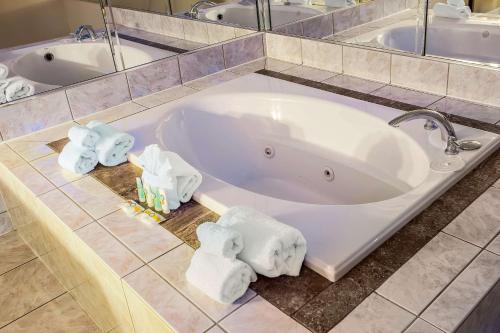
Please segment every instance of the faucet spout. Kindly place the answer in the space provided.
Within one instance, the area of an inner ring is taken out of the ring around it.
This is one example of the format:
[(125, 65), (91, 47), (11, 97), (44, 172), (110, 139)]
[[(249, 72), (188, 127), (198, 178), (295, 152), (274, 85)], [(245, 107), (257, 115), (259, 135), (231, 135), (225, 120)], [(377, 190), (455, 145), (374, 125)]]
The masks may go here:
[(91, 25), (81, 25), (76, 29), (75, 34), (74, 34), (77, 41), (81, 41), (85, 39), (90, 39), (94, 42), (97, 38), (97, 35), (95, 31)]
[(199, 10), (201, 6), (206, 5), (211, 6), (215, 6), (218, 4), (214, 2), (209, 0), (200, 0), (193, 4), (191, 8), (187, 14), (190, 17), (196, 19), (198, 19), (199, 14)]

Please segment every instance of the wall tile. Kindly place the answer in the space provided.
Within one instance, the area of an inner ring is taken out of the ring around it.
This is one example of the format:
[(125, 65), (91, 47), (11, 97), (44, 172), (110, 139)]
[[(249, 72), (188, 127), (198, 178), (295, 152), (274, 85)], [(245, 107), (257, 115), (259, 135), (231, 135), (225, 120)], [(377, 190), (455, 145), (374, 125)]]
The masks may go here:
[(259, 34), (254, 36), (244, 38), (229, 42), (230, 43), (223, 44), (223, 48), (225, 63), (225, 67), (228, 68), (236, 66), (255, 60), (264, 56), (263, 35)]
[(266, 36), (266, 49), (268, 57), (297, 64), (302, 64), (301, 47), (301, 41), (297, 38), (267, 33)]
[(161, 30), (161, 34), (177, 38), (184, 39), (184, 28), (182, 23), (182, 19), (169, 16), (161, 16), (160, 20)]
[(177, 57), (172, 57), (162, 60), (156, 61), (148, 65), (126, 73), (132, 98), (136, 98), (151, 94), (180, 84), (181, 82), (180, 74)]
[(12, 105), (4, 106), (0, 108), (1, 115), (0, 120), (0, 130), (4, 140), (10, 139), (59, 124), (71, 120), (71, 115), (64, 91), (58, 91), (58, 92), (41, 95), (17, 103)]
[(345, 74), (381, 82), (390, 83), (390, 71), (391, 55), (388, 53), (365, 49), (343, 46), (343, 69)]
[(230, 40), (235, 38), (235, 28), (230, 26), (226, 26), (218, 24), (212, 24), (206, 23), (207, 27), (208, 37), (208, 42), (209, 44), (213, 44)]
[(140, 105), (133, 102), (126, 102), (128, 103), (121, 104), (115, 107), (110, 108), (99, 112), (94, 113), (88, 116), (78, 119), (77, 122), (82, 125), (86, 125), (93, 120), (97, 120), (102, 122), (109, 123), (117, 120), (134, 114), (145, 110), (146, 108)]
[(405, 9), (406, 9), (406, 0), (383, 0), (383, 15), (386, 16), (396, 13)]
[(450, 64), (448, 90), (448, 95), (462, 99), (470, 100), (489, 105), (500, 106), (500, 93), (491, 93), (500, 91), (500, 70), (453, 64)]
[(309, 80), (321, 82), (330, 78), (338, 74), (331, 72), (301, 65), (302, 66), (296, 66), (288, 70), (281, 72), (284, 74), (290, 75), (302, 78)]
[[(303, 29), (302, 22), (295, 22), (288, 24), (284, 25), (274, 28), (273, 29), (274, 32), (279, 33), (286, 35), (301, 36), (303, 36)], [(332, 25), (333, 27), (333, 23), (332, 21)]]
[(333, 34), (333, 17), (331, 13), (326, 15), (323, 15), (306, 20), (302, 21), (303, 32), (303, 36), (307, 37), (316, 38), (322, 38)]
[(184, 19), (182, 22), (184, 30), (184, 38), (191, 41), (207, 44), (209, 43), (207, 24), (203, 22), (188, 19)]
[(243, 28), (235, 28), (235, 37), (239, 37), (251, 34), (256, 32), (257, 31)]
[[(208, 48), (199, 50), (192, 53), (184, 54), (179, 56), (179, 65), (181, 73), (182, 82), (190, 81), (225, 69), (222, 46), (214, 46)], [(203, 63), (203, 67), (199, 65)]]
[(301, 39), (302, 49), (302, 59), (304, 65), (338, 73), (342, 73), (342, 46), (331, 43), (319, 41), (315, 41), (306, 39)]
[(396, 55), (392, 55), (391, 66), (391, 84), (418, 90), (440, 95), (445, 95), (446, 91), (448, 70), (448, 64), (446, 63), (426, 59)]
[(348, 7), (343, 9), (337, 10), (333, 12), (333, 19), (334, 33), (337, 33), (343, 31), (359, 24), (360, 20), (360, 13), (359, 6), (354, 6), (352, 7)]
[(125, 74), (119, 74), (101, 79), (66, 90), (72, 113), (75, 119), (86, 116), (95, 112), (103, 110), (126, 102), (131, 100), (130, 94)]

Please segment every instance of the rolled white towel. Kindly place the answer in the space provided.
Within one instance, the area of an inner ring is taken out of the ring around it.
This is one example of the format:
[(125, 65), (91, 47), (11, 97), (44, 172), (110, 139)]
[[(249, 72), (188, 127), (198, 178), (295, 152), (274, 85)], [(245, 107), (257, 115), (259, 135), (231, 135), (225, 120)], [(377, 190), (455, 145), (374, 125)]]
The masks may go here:
[(5, 90), (5, 95), (8, 103), (21, 98), (28, 97), (33, 95), (35, 91), (34, 85), (25, 80), (19, 79), (10, 81), (8, 85)]
[(10, 82), (9, 80), (0, 80), (0, 104), (7, 103), (7, 100), (5, 91)]
[(7, 78), (9, 73), (9, 67), (4, 64), (0, 63), (0, 80), (3, 80)]
[(294, 276), (298, 276), (307, 250), (306, 241), (300, 231), (295, 228), (279, 222), (273, 218), (248, 207), (232, 207), (220, 218), (217, 224), (236, 230), (243, 236), (244, 249), (237, 256), (237, 258), (247, 263), (258, 273), (270, 277), (276, 277), (283, 274)]
[(167, 158), (172, 167), (170, 174), (172, 178), (176, 177), (177, 187), (177, 194), (180, 202), (184, 203), (189, 201), (192, 197), (197, 188), (199, 187), (202, 181), (202, 177), (201, 173), (184, 160), (177, 154), (170, 151), (166, 151)]
[(201, 244), (199, 250), (211, 254), (224, 257), (231, 259), (235, 259), (237, 254), (243, 250), (243, 239), (240, 233), (235, 230), (218, 225), (212, 222), (206, 222), (197, 227), (196, 232), (198, 239)]
[(100, 138), (100, 135), (96, 131), (92, 130), (85, 126), (78, 125), (71, 128), (68, 132), (68, 137), (72, 143), (83, 148), (94, 150), (96, 145)]
[(58, 162), (61, 167), (65, 169), (73, 172), (79, 174), (85, 174), (93, 170), (96, 166), (98, 162), (97, 156), (95, 152), (75, 145), (71, 142), (70, 142), (64, 146), (64, 147), (58, 158)]
[(190, 265), (186, 273), (187, 281), (211, 298), (221, 303), (232, 303), (244, 295), (250, 283), (256, 281), (257, 277), (255, 273), (249, 265), (239, 260), (234, 260), (210, 254), (197, 250), (192, 257)]
[(92, 121), (87, 124), (88, 128), (93, 130), (99, 134), (100, 138), (95, 147), (98, 159), (101, 164), (105, 166), (115, 166), (127, 161), (127, 154), (133, 146), (135, 138), (127, 133), (117, 131), (111, 126), (98, 121)]

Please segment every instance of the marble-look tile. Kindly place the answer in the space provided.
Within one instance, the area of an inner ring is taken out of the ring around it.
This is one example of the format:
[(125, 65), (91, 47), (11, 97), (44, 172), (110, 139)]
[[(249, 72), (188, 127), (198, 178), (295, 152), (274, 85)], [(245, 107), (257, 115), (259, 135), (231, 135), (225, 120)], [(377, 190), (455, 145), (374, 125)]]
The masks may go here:
[(207, 333), (225, 333), (219, 326), (216, 326), (212, 327), (209, 331), (208, 329)]
[(443, 96), (426, 93), (394, 86), (388, 85), (370, 93), (373, 95), (393, 100), (422, 107), (426, 107), (430, 105), (443, 97)]
[(10, 105), (2, 107), (2, 115), (0, 118), (0, 131), (4, 140), (10, 139), (46, 128), (60, 124), (64, 122), (72, 120), (70, 109), (64, 91), (58, 91), (58, 92), (41, 95)]
[(96, 219), (101, 218), (119, 209), (118, 205), (124, 201), (124, 200), (92, 177), (84, 177), (84, 178), (65, 185), (59, 188), (68, 196), (81, 207), (91, 216)]
[(399, 12), (406, 9), (406, 0), (383, 0), (383, 9), (384, 7), (383, 15), (386, 16)]
[(290, 36), (303, 36), (303, 29), (302, 22), (296, 22), (288, 24), (277, 27), (273, 27), (274, 32)]
[(161, 28), (160, 26), (161, 32), (162, 34), (182, 39), (184, 39), (184, 30), (183, 23), (182, 25), (183, 20), (175, 17), (165, 15), (161, 15), (160, 20)]
[(439, 95), (446, 95), (448, 68), (448, 63), (414, 57), (410, 57), (398, 55), (393, 55), (391, 62), (391, 83), (395, 85)]
[(335, 327), (329, 333), (358, 333), (381, 332), (402, 332), (415, 318), (415, 316), (380, 296), (375, 293), (373, 293), (368, 297)]
[(235, 28), (235, 36), (236, 38), (244, 36), (258, 32), (259, 31), (249, 29), (241, 28)]
[(196, 42), (183, 39), (177, 39), (174, 41), (169, 43), (168, 45), (174, 47), (185, 50), (189, 51), (193, 51), (207, 46), (207, 44), (201, 43)]
[(93, 250), (119, 277), (123, 277), (142, 266), (142, 261), (138, 258), (123, 245), (101, 226), (96, 221), (75, 231), (75, 234)]
[(490, 244), (487, 246), (487, 250), (488, 250), (498, 255), (500, 255), (500, 233), (496, 238), (492, 240)]
[(500, 189), (492, 187), (485, 192), (469, 206), (448, 225), (442, 230), (445, 232), (459, 238), (474, 244), (480, 247), (484, 247), (500, 230)]
[(55, 188), (50, 182), (31, 166), (29, 164), (25, 164), (12, 169), (11, 171), (18, 179), (22, 183), (35, 195), (39, 195), (47, 192)]
[(316, 41), (305, 39), (301, 39), (302, 47), (302, 57), (304, 65), (338, 73), (342, 73), (342, 46), (322, 41)]
[(132, 102), (126, 102), (126, 103), (98, 112), (92, 114), (88, 116), (78, 119), (77, 122), (82, 125), (86, 125), (93, 120), (98, 120), (105, 123), (109, 123), (129, 116), (142, 111), (146, 109), (145, 107), (136, 103)]
[(98, 222), (140, 258), (144, 261), (149, 262), (183, 243), (183, 242), (158, 224), (147, 224), (139, 222), (136, 218), (128, 217), (123, 211), (119, 210), (97, 221)]
[(223, 45), (223, 49), (226, 68), (237, 66), (263, 57), (264, 53), (263, 34), (258, 34), (256, 35), (232, 41)]
[(449, 97), (445, 97), (430, 106), (430, 108), (436, 110), (447, 113), (469, 118), (478, 120), (489, 123), (495, 123), (500, 121), (500, 108), (478, 104), (457, 99)]
[(177, 57), (170, 57), (172, 58), (163, 59), (144, 66), (126, 73), (132, 98), (136, 98), (151, 94), (180, 84), (181, 82), (179, 67)]
[(268, 57), (292, 63), (297, 64), (302, 64), (301, 45), (301, 40), (298, 38), (268, 33), (265, 35), (266, 41), (266, 54)]
[[(0, 275), (21, 265), (35, 258), (36, 256), (28, 246), (19, 236), (17, 232), (13, 231), (1, 236), (0, 239)], [(7, 213), (3, 213), (2, 215), (7, 215)]]
[(130, 94), (125, 74), (118, 74), (100, 79), (66, 90), (66, 91), (72, 114), (75, 119), (83, 117), (93, 113), (107, 109), (111, 107), (116, 106), (131, 100)]
[(260, 296), (256, 296), (250, 301), (231, 314), (219, 323), (222, 328), (229, 333), (248, 333), (252, 332), (267, 333), (279, 332), (300, 333), (310, 332), (291, 318), (281, 312)]
[(64, 224), (68, 226), (70, 230), (76, 230), (94, 221), (93, 219), (63, 193), (60, 190), (56, 189), (39, 196), (42, 203), (50, 209)]
[(182, 22), (184, 30), (184, 38), (188, 40), (200, 43), (209, 44), (209, 39), (208, 34), (207, 23), (189, 19), (183, 19)]
[(319, 16), (309, 19), (302, 21), (303, 32), (303, 36), (313, 38), (322, 38), (333, 34), (333, 17), (331, 13)]
[(245, 64), (230, 68), (227, 70), (242, 76), (251, 73), (253, 73), (259, 70), (264, 69), (266, 64), (266, 58), (262, 58), (255, 61), (250, 62)]
[[(215, 324), (205, 315), (186, 299), (176, 290), (165, 281), (149, 267), (145, 266), (125, 277), (123, 281), (135, 291), (135, 293), (154, 309), (158, 315), (172, 327), (175, 332), (203, 332)], [(184, 319), (189, 318), (189, 320)]]
[(370, 93), (384, 86), (384, 84), (378, 82), (362, 79), (355, 77), (347, 75), (339, 75), (331, 78), (323, 82), (324, 83), (355, 91), (366, 93)]
[(3, 311), (0, 311), (0, 328), (49, 301), (64, 293), (64, 289), (39, 259), (35, 259), (0, 276), (0, 307)]
[(378, 288), (377, 293), (417, 315), (436, 297), (475, 256), (481, 250), (470, 244), (443, 233), (440, 233), (427, 244), (415, 255)]
[(366, 23), (370, 22), (379, 18), (383, 15), (383, 4), (379, 1), (371, 1), (362, 4), (347, 8), (339, 10), (334, 11), (333, 14), (334, 34), (356, 26)]
[(11, 169), (24, 165), (26, 162), (5, 143), (0, 143), (0, 163), (2, 163), (6, 168)]
[(84, 333), (98, 333), (102, 331), (97, 327), (86, 313), (80, 308), (78, 304), (70, 295), (66, 293), (37, 309), (0, 330), (0, 333), (50, 333), (61, 332)]
[[(182, 82), (187, 82), (225, 69), (222, 46), (219, 45), (196, 51), (192, 53), (179, 55), (179, 65), (181, 73)], [(201, 62), (204, 66), (199, 66)]]
[(343, 69), (345, 74), (362, 78), (386, 83), (390, 83), (391, 67), (391, 54), (372, 50), (343, 46)]
[(500, 106), (500, 95), (490, 93), (493, 91), (499, 91), (500, 87), (500, 71), (495, 69), (491, 69), (454, 64), (450, 64), (448, 82), (448, 95), (456, 98), (469, 100), (495, 106)]
[(31, 165), (39, 172), (43, 175), (56, 186), (59, 187), (70, 182), (77, 180), (85, 176), (71, 172), (66, 170), (60, 167), (58, 163), (58, 158), (59, 154), (54, 153), (47, 156), (38, 159), (31, 162)]
[(290, 69), (286, 70), (281, 73), (285, 74), (295, 76), (314, 81), (318, 81), (321, 82), (338, 74), (331, 72), (311, 67), (305, 66), (297, 66)]
[(282, 72), (282, 71), (290, 69), (290, 68), (298, 66), (297, 64), (292, 63), (276, 59), (270, 58), (266, 58), (266, 60), (265, 69), (278, 72)]
[(444, 332), (423, 320), (419, 318), (417, 318), (408, 329), (403, 332), (406, 333), (442, 333)]
[[(4, 235), (12, 231), (13, 229), (9, 214), (7, 212), (4, 212), (0, 213), (0, 236)], [(1, 242), (1, 237), (0, 240)], [(0, 273), (1, 275), (1, 271)]]
[(219, 24), (214, 24), (206, 23), (207, 27), (208, 37), (208, 43), (211, 44), (227, 41), (236, 37), (235, 32), (235, 28), (230, 26), (227, 26)]
[(221, 83), (229, 81), (235, 79), (240, 76), (230, 71), (223, 71), (207, 76), (203, 77), (199, 79), (191, 81), (185, 84), (187, 86), (194, 89), (198, 90), (202, 90)]
[(421, 317), (425, 320), (437, 327), (446, 332), (453, 332), (463, 320), (498, 280), (500, 277), (500, 256), (486, 251), (483, 251), (448, 287), (423, 313)]
[(134, 102), (145, 107), (150, 108), (178, 99), (196, 92), (197, 91), (186, 86), (179, 86), (164, 90), (157, 93), (142, 97), (134, 100)]
[(217, 322), (244, 304), (257, 294), (248, 288), (246, 294), (232, 304), (224, 304), (216, 302), (195, 287), (189, 284), (186, 279), (185, 274), (190, 264), (191, 259), (194, 253), (194, 249), (187, 245), (183, 244), (150, 263), (150, 266), (161, 276), (175, 288), (181, 292), (188, 299), (195, 304), (213, 320)]

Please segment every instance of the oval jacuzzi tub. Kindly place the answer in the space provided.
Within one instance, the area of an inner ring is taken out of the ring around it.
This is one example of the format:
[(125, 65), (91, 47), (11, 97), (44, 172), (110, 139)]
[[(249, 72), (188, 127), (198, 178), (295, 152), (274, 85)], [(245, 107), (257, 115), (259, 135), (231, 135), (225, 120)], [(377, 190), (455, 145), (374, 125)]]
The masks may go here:
[(459, 153), (466, 166), (460, 170), (446, 173), (437, 172), (430, 168), (430, 163), (445, 157), (439, 131), (427, 131), (423, 129), (424, 121), (415, 121), (402, 125), (399, 129), (388, 126), (387, 122), (401, 113), (401, 111), (257, 74), (252, 74), (205, 90), (184, 98), (118, 121), (114, 125), (136, 136), (136, 145), (131, 156), (132, 163), (147, 144), (157, 143), (165, 149), (173, 150), (202, 172), (204, 179), (194, 199), (221, 215), (229, 206), (240, 205), (251, 206), (301, 230), (308, 241), (307, 265), (331, 280), (338, 279), (370, 252), (441, 194), (483, 158), (499, 142), (498, 135), (462, 126), (455, 125), (458, 137), (479, 139), (484, 145), (479, 151)]

